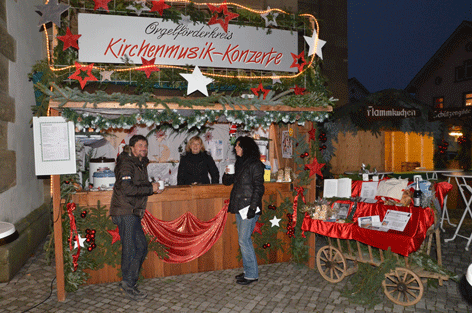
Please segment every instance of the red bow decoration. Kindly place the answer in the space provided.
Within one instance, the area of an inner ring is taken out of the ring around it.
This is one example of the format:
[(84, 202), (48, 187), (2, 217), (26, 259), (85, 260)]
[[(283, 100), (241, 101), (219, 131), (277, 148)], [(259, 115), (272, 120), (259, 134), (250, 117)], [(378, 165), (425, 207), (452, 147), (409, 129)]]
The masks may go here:
[(297, 194), (294, 199), (293, 210), (293, 224), (292, 222), (293, 227), (295, 227), (297, 219), (297, 213), (298, 199), (299, 195), (305, 204), (306, 203), (304, 195), (303, 196), (304, 188), (302, 187), (294, 187), (294, 188), (297, 193)]
[(76, 204), (74, 203), (68, 203), (67, 206), (67, 210), (70, 221), (70, 242), (69, 240), (70, 251), (72, 251), (74, 247), (73, 242), (73, 241), (77, 241), (78, 249), (77, 247), (77, 252), (73, 257), (73, 261), (74, 271), (76, 271), (78, 266), (78, 260), (80, 253), (80, 244), (77, 231), (75, 218), (73, 214), (73, 212), (76, 208)]

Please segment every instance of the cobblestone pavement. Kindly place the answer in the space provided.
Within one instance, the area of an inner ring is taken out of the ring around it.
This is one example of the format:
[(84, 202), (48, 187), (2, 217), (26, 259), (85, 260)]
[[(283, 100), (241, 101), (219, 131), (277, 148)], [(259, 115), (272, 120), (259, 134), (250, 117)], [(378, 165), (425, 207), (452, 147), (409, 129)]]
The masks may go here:
[[(140, 302), (128, 300), (119, 292), (118, 283), (99, 284), (83, 286), (76, 292), (67, 294), (65, 302), (58, 302), (55, 283), (55, 267), (47, 264), (42, 251), (38, 249), (37, 253), (31, 257), (19, 273), (9, 283), (0, 283), (0, 312), (159, 312), (350, 312), (472, 312), (472, 307), (462, 300), (455, 281), (449, 280), (439, 287), (426, 286), (422, 299), (415, 305), (408, 307), (397, 305), (387, 299), (381, 289), (378, 294), (384, 299), (382, 303), (372, 308), (367, 308), (352, 302), (340, 293), (352, 277), (347, 278), (336, 284), (329, 283), (315, 270), (288, 263), (260, 265), (260, 280), (248, 286), (241, 286), (235, 283), (234, 275), (239, 274), (242, 269), (235, 269), (142, 280), (140, 289), (148, 293), (148, 297)], [(442, 236), (443, 262), (449, 271), (462, 275), (472, 261), (471, 253), (465, 250), (466, 240), (459, 238), (452, 242), (444, 243), (443, 239), (451, 237), (454, 229), (448, 226)], [(326, 244), (323, 238), (317, 239), (317, 249)]]

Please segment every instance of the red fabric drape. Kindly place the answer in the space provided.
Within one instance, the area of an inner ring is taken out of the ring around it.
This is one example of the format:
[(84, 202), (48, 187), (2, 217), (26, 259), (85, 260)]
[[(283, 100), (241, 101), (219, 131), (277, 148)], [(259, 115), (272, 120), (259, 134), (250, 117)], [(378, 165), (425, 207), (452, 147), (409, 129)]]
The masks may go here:
[[(354, 223), (345, 224), (339, 223), (326, 222), (318, 220), (314, 220), (306, 213), (302, 226), (302, 231), (309, 231), (334, 238), (345, 239), (352, 239), (383, 250), (387, 250), (389, 246), (393, 252), (406, 256), (415, 251), (420, 247), (426, 236), (426, 232), (430, 226), (434, 223), (434, 215), (431, 208), (422, 208), (411, 206), (407, 207), (391, 206), (383, 205), (383, 202), (372, 204), (359, 202), (353, 218)], [(402, 232), (391, 230), (384, 232), (362, 228), (358, 226), (357, 221), (358, 217), (378, 215), (382, 221), (388, 209), (407, 212), (411, 212), (412, 215), (404, 231)]]
[(148, 234), (152, 235), (160, 243), (168, 247), (168, 258), (162, 261), (169, 263), (184, 263), (194, 260), (208, 251), (220, 237), (223, 232), (227, 219), (228, 200), (215, 217), (208, 221), (202, 221), (195, 217), (192, 213), (188, 212), (173, 221), (165, 221), (159, 220), (146, 211), (142, 220), (143, 231)]
[(352, 180), (351, 193), (351, 197), (355, 197), (360, 196), (362, 185), (363, 180), (354, 180), (353, 182)]
[(444, 203), (444, 199), (448, 192), (453, 188), (452, 184), (451, 184), (447, 182), (440, 182), (435, 184), (435, 195), (436, 197), (439, 201), (440, 207), (442, 208)]

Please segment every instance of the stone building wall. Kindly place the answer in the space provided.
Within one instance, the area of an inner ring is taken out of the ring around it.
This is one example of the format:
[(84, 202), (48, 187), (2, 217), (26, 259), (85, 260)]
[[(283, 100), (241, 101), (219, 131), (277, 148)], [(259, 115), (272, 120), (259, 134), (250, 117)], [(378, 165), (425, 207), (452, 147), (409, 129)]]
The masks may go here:
[(43, 44), (43, 35), (38, 24), (40, 16), (35, 12), (35, 5), (44, 4), (41, 0), (22, 1), (8, 0), (0, 0), (0, 221), (16, 223), (39, 207), (44, 203), (44, 187), (43, 180), (35, 176), (33, 146), (33, 131), (30, 123), (32, 116), (31, 106), (35, 105), (33, 86), (32, 82), (28, 81), (28, 75), (36, 61), (41, 59), (45, 56)]

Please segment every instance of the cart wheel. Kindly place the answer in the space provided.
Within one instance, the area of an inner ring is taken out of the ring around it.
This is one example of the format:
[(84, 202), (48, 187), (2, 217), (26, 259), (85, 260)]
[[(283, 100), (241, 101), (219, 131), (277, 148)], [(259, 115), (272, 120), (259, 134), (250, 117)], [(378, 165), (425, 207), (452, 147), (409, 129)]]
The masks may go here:
[(385, 295), (393, 302), (400, 305), (405, 306), (413, 305), (419, 302), (423, 295), (424, 289), (423, 283), (417, 274), (407, 268), (397, 267), (396, 269), (385, 275), (385, 279), (382, 283)]
[(334, 283), (340, 282), (346, 275), (347, 266), (346, 261), (343, 255), (337, 248), (328, 245), (321, 248), (318, 252), (316, 258), (317, 267), (322, 277), (329, 282)]

